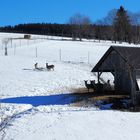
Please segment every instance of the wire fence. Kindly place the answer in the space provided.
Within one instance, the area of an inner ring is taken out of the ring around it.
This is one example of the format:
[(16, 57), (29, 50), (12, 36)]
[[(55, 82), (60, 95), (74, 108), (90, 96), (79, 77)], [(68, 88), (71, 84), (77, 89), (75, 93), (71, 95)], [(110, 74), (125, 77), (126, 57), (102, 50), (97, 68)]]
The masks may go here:
[[(82, 63), (91, 64), (96, 64), (100, 58), (101, 56), (98, 56), (98, 53), (95, 48), (94, 50), (95, 42), (94, 40), (93, 42), (94, 46), (91, 47), (93, 48), (89, 48), (87, 44), (87, 46), (85, 45), (86, 43), (83, 44), (83, 42), (87, 42), (90, 44), (92, 44), (92, 42), (86, 41), (88, 40), (81, 42), (71, 42), (71, 44), (69, 43), (70, 39), (71, 38), (66, 38), (67, 42), (64, 41), (65, 43), (62, 42), (60, 37), (51, 37), (47, 36), (43, 37), (39, 37), (35, 36), (37, 37), (33, 37), (30, 39), (21, 39), (19, 38), (11, 40), (8, 42), (7, 47), (8, 55), (30, 57), (37, 59), (44, 59), (47, 61), (69, 61)], [(5, 45), (1, 40), (0, 45), (0, 55), (4, 55), (5, 53)], [(99, 48), (98, 51), (100, 51), (104, 50), (104, 48)], [(66, 45), (64, 48), (64, 44), (69, 44), (71, 45)], [(51, 38), (55, 40), (56, 41), (51, 41)], [(74, 43), (75, 47), (72, 46)], [(102, 55), (104, 53), (100, 54)], [(56, 44), (53, 43), (55, 42)], [(52, 46), (51, 44), (52, 42)]]
[[(11, 56), (21, 56), (39, 59), (46, 59), (48, 61), (69, 61), (83, 63), (91, 64), (92, 63), (94, 58), (93, 57), (93, 52), (92, 52), (89, 50), (81, 50), (83, 51), (76, 49), (70, 49), (62, 47), (63, 48), (59, 47), (56, 46), (55, 48), (50, 46), (39, 46), (41, 45), (37, 43), (42, 43), (42, 41), (35, 41), (37, 42), (32, 41), (26, 42), (24, 40), (24, 44), (23, 42), (19, 40), (20, 41), (15, 43), (13, 42), (12, 44), (8, 44), (7, 51), (8, 55)], [(4, 55), (5, 54), (5, 50), (4, 46), (2, 46), (0, 51), (0, 55)], [(25, 46), (27, 47), (24, 47)]]

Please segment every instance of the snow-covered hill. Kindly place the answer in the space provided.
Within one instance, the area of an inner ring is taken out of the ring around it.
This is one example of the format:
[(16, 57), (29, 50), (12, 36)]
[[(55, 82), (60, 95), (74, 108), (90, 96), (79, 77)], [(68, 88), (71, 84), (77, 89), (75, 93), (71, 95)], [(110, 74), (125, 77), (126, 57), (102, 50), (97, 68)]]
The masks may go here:
[[(108, 139), (133, 139), (138, 140), (140, 135), (139, 133), (140, 123), (138, 123), (140, 114), (138, 113), (128, 113), (113, 111), (101, 111), (93, 106), (87, 107), (75, 107), (69, 104), (70, 102), (64, 102), (63, 95), (79, 91), (85, 88), (84, 84), (84, 80), (92, 79), (96, 80), (96, 76), (91, 73), (91, 70), (110, 46), (115, 44), (108, 41), (103, 41), (99, 42), (96, 40), (84, 40), (81, 42), (77, 41), (73, 41), (69, 38), (63, 38), (64, 40), (60, 37), (41, 36), (33, 35), (32, 36), (31, 40), (22, 39), (24, 34), (15, 34), (1, 33), (0, 36), (0, 78), (0, 95), (1, 99), (0, 102), (6, 102), (1, 104), (0, 114), (1, 118), (0, 127), (0, 138), (6, 140), (12, 139), (15, 140), (23, 140), (21, 139), (32, 140), (44, 139), (51, 140), (61, 140), (65, 139), (70, 140), (78, 140), (84, 139), (89, 140), (98, 139), (96, 140)], [(4, 45), (3, 40), (6, 38), (15, 38), (8, 42), (8, 56), (4, 56)], [(55, 65), (55, 71), (47, 71), (45, 68), (45, 62)], [(34, 64), (38, 61), (38, 66), (44, 68), (44, 71), (34, 70)], [(104, 75), (105, 80), (109, 79), (113, 80), (111, 75)], [(46, 103), (50, 100), (50, 104)], [(35, 102), (39, 103), (35, 106)], [(122, 45), (128, 45), (127, 43)]]

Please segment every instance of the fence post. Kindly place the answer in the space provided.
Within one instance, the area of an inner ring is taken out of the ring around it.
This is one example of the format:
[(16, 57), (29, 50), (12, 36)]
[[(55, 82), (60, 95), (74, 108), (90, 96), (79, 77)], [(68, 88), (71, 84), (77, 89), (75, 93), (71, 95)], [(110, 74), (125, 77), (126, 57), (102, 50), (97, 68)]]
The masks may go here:
[(29, 39), (27, 39), (27, 46), (29, 46)]
[(88, 50), (88, 65), (90, 62), (90, 52)]
[(21, 38), (20, 40), (20, 48), (21, 46)]
[(7, 49), (7, 44), (5, 47), (5, 56), (9, 55), (8, 54)]
[(11, 49), (12, 47), (12, 38), (10, 39), (11, 43)]
[(37, 46), (35, 49), (36, 55), (36, 59), (37, 57)]
[(14, 57), (16, 53), (16, 44), (14, 47)]
[(62, 56), (61, 49), (59, 51), (59, 60), (61, 61), (62, 60)]

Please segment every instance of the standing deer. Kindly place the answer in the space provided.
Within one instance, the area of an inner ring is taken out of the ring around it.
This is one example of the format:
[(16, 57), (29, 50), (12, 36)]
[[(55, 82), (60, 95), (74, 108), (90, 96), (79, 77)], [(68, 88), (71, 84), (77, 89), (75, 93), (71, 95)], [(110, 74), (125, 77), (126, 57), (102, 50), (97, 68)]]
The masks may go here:
[(93, 89), (94, 92), (96, 88), (95, 80), (91, 81), (90, 81), (89, 85), (87, 80), (86, 80), (84, 80), (86, 88), (88, 89), (88, 93), (90, 89)]
[(54, 67), (56, 66), (52, 65), (48, 65), (48, 63), (46, 63), (46, 68), (49, 70), (53, 70), (54, 72)]
[(35, 63), (34, 65), (36, 70), (38, 67), (38, 63)]

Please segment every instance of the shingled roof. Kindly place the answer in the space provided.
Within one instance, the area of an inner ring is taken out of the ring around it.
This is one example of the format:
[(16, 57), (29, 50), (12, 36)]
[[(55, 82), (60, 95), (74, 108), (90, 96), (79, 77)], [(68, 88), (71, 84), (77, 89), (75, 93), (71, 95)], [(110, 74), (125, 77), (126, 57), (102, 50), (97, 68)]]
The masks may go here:
[(100, 66), (112, 51), (116, 51), (122, 58), (123, 59), (130, 65), (135, 69), (140, 69), (140, 47), (133, 47), (117, 46), (111, 46), (99, 61), (92, 70), (92, 72), (97, 72)]

